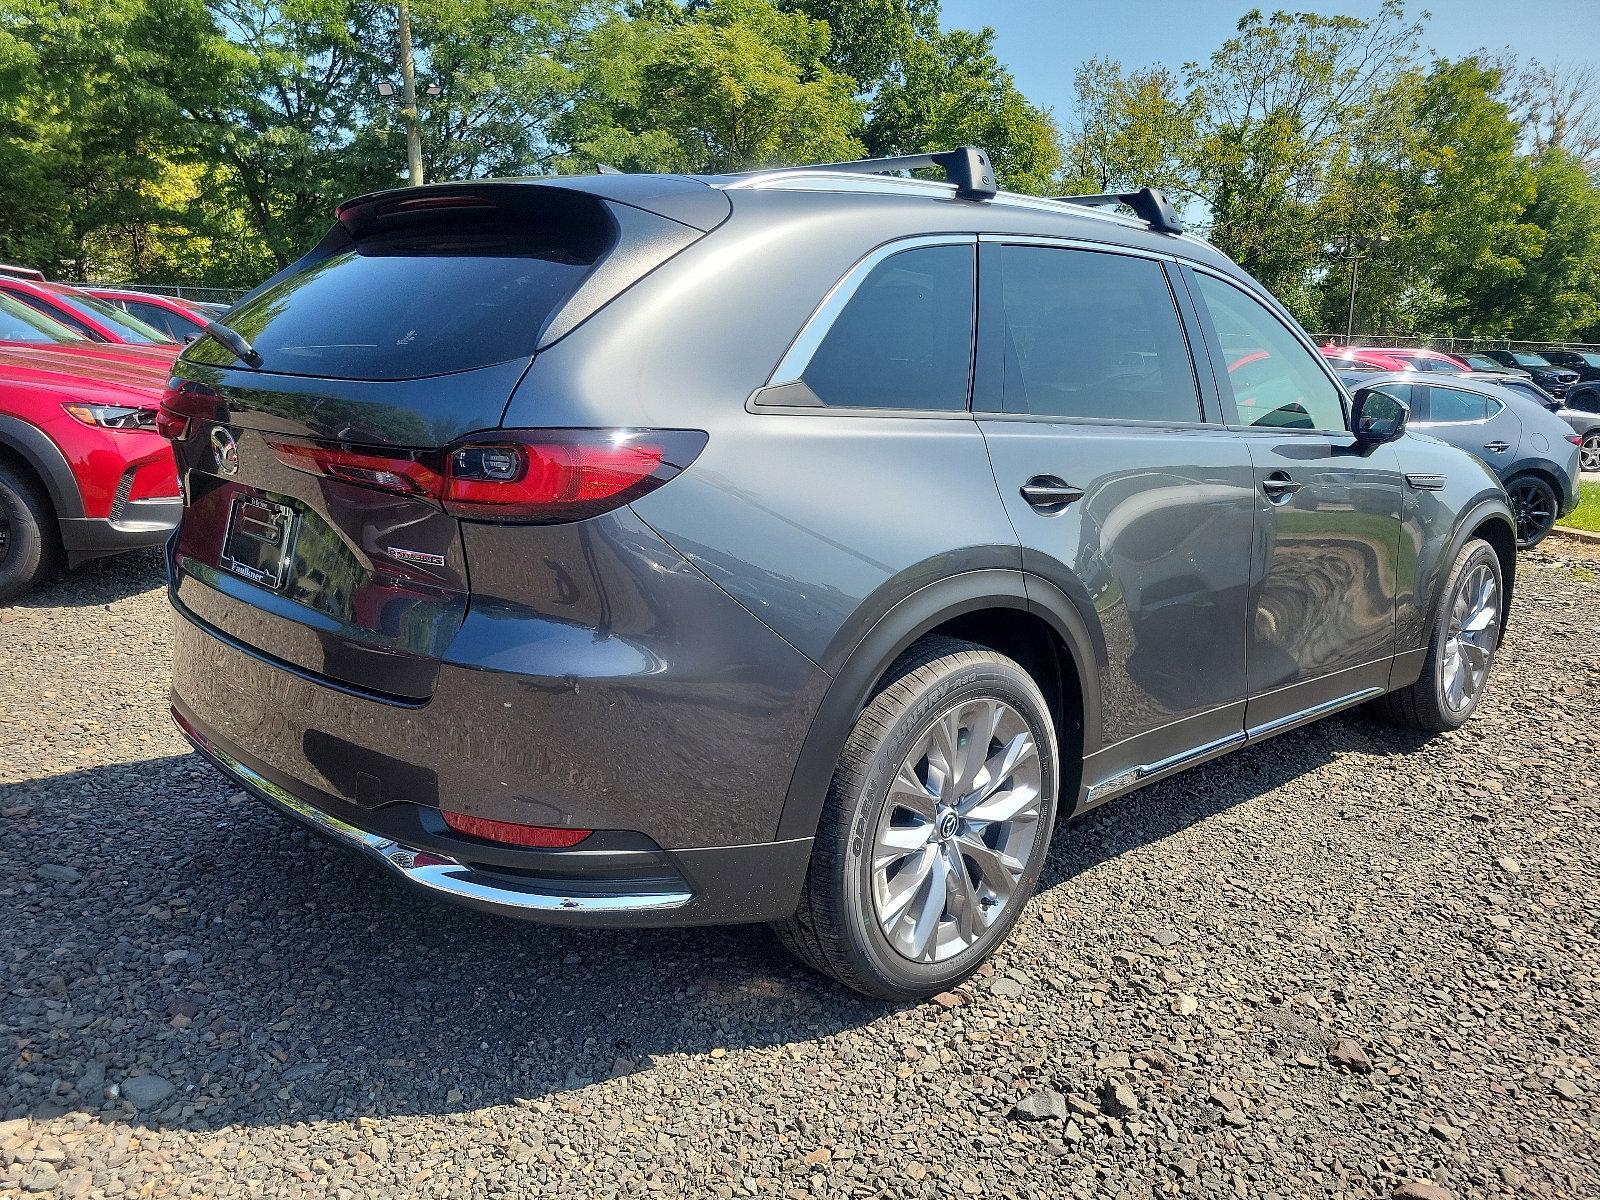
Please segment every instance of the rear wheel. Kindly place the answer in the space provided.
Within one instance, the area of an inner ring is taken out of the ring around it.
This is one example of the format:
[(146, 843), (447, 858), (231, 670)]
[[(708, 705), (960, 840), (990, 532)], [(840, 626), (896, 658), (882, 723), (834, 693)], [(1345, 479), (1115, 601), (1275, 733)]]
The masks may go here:
[(1504, 612), (1504, 586), (1500, 560), (1488, 543), (1474, 538), (1463, 547), (1444, 583), (1421, 676), (1414, 684), (1379, 698), (1378, 710), (1393, 722), (1436, 733), (1460, 727), (1471, 717), (1483, 695), (1501, 637)]
[(948, 989), (972, 973), (1008, 934), (1033, 890), (1047, 852), (1056, 809), (1058, 764), (1054, 724), (1035, 680), (1014, 660), (972, 643), (932, 636), (917, 643), (893, 665), (847, 739), (825, 804), (799, 911), (775, 928), (784, 944), (812, 967), (857, 990), (892, 1000), (918, 999)]
[(1600, 430), (1588, 432), (1584, 437), (1580, 447), (1580, 470), (1587, 472), (1600, 472)]
[(60, 549), (53, 514), (47, 498), (30, 478), (9, 464), (0, 461), (0, 602), (7, 601), (28, 591), (54, 567)]
[(1554, 488), (1542, 478), (1530, 474), (1514, 479), (1505, 486), (1517, 523), (1517, 544), (1519, 549), (1527, 549), (1541, 542), (1555, 524), (1558, 502)]

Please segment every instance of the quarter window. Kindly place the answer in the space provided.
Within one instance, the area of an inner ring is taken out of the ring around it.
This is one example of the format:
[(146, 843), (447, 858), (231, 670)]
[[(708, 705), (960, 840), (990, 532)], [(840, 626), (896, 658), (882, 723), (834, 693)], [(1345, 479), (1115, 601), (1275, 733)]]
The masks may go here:
[(1152, 259), (1048, 246), (1008, 245), (1001, 247), (1001, 299), (1005, 321), (1003, 411), (1056, 417), (1192, 423), (1203, 419), (1193, 368), (1175, 303), (1161, 265)]
[(800, 377), (822, 404), (833, 407), (965, 411), (971, 367), (974, 284), (974, 248), (971, 244), (917, 247), (892, 255), (870, 271), (833, 322)]
[(1342, 431), (1348, 427), (1340, 392), (1309, 349), (1269, 310), (1241, 290), (1211, 276), (1197, 272), (1193, 276), (1215, 328), (1240, 422), (1246, 425), (1284, 429)]

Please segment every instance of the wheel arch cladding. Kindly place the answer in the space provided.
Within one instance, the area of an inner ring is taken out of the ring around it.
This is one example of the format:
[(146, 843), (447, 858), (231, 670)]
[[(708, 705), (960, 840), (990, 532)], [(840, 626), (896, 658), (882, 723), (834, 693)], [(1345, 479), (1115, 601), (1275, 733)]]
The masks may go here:
[(856, 720), (879, 687), (886, 672), (910, 644), (934, 632), (983, 644), (1018, 660), (1041, 685), (1055, 717), (1062, 771), (1061, 793), (1072, 795), (1085, 747), (1095, 744), (1099, 726), (1097, 691), (1084, 673), (1094, 661), (1090, 636), (1076, 610), (1062, 611), (1030, 602), (1020, 571), (985, 570), (964, 573), (930, 584), (897, 603), (866, 632), (837, 671), (812, 722), (792, 776), (777, 835), (780, 839), (813, 836), (840, 752)]
[(80, 517), (84, 514), (77, 484), (65, 457), (49, 436), (28, 422), (0, 413), (0, 461), (11, 463), (26, 471), (49, 501), (57, 519)]

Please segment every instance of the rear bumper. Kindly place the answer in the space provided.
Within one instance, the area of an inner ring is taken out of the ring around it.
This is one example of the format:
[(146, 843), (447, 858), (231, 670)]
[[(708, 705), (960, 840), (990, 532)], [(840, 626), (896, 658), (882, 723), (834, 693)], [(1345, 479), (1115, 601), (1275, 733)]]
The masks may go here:
[(263, 765), (244, 762), (242, 752), (220, 744), (174, 702), (173, 721), (198, 752), (228, 778), (271, 807), (327, 839), (375, 861), (407, 885), (445, 900), (497, 915), (545, 923), (599, 927), (680, 926), (777, 920), (792, 914), (810, 856), (811, 838), (743, 846), (667, 851), (656, 848), (628, 850), (518, 851), (494, 846), (494, 864), (467, 862), (460, 846), (417, 845), (438, 840), (429, 836), (402, 838), (353, 823), (347, 807), (332, 797), (303, 795), (304, 787), (292, 789)]
[(58, 522), (69, 565), (73, 566), (101, 556), (160, 545), (166, 541), (178, 524), (183, 511), (181, 498), (126, 501), (121, 505), (118, 516), (107, 518), (62, 518)]

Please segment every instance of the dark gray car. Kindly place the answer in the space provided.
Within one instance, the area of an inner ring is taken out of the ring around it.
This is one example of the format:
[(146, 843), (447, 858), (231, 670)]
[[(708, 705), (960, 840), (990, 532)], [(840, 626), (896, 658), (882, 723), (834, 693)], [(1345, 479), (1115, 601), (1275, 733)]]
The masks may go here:
[(229, 326), (185, 351), (162, 419), (180, 461), (188, 508), (168, 553), (176, 624), (173, 714), (200, 752), (255, 794), (437, 896), (511, 916), (584, 926), (770, 921), (801, 958), (853, 987), (885, 997), (926, 997), (969, 975), (1007, 933), (1035, 885), (1057, 820), (1236, 748), (1380, 696), (1390, 716), (1436, 732), (1464, 723), (1480, 699), (1512, 595), (1515, 525), (1499, 483), (1474, 459), (1436, 440), (1404, 435), (1405, 407), (1379, 390), (1349, 395), (1281, 305), (1212, 247), (1184, 234), (1156, 192), (1128, 196), (1139, 216), (998, 192), (981, 153), (940, 156), (953, 182), (878, 176), (903, 162), (701, 178), (617, 174), (399, 189), (347, 202), (325, 242), (230, 310)]
[(1346, 374), (1343, 378), (1352, 385), (1378, 387), (1409, 404), (1412, 428), (1452, 444), (1483, 460), (1502, 480), (1517, 518), (1519, 548), (1531, 548), (1546, 537), (1558, 518), (1574, 509), (1579, 501), (1580, 437), (1561, 417), (1523, 391), (1524, 385), (1453, 375), (1407, 372)]

